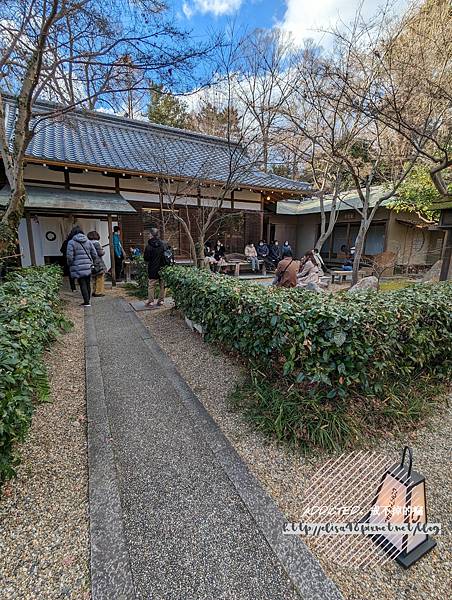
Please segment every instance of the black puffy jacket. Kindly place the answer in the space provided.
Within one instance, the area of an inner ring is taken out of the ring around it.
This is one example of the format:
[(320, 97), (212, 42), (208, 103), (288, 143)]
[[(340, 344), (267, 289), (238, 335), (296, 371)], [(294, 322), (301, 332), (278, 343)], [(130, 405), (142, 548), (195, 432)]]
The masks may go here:
[(147, 263), (148, 269), (148, 275), (149, 279), (158, 279), (160, 270), (164, 265), (164, 253), (166, 248), (166, 244), (161, 239), (153, 238), (149, 240), (144, 253), (144, 259)]

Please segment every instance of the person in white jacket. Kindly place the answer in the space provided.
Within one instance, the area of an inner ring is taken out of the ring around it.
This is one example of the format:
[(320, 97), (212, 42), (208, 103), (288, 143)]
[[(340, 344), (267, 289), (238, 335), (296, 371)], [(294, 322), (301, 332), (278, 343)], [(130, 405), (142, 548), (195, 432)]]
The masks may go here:
[(322, 258), (318, 249), (314, 248), (312, 252), (313, 252), (314, 258), (319, 268), (320, 269), (324, 272), (327, 270), (324, 262)]
[(253, 243), (252, 242), (248, 242), (248, 243), (245, 247), (244, 252), (247, 259), (251, 264), (252, 270), (254, 272), (259, 271), (259, 262), (256, 249)]

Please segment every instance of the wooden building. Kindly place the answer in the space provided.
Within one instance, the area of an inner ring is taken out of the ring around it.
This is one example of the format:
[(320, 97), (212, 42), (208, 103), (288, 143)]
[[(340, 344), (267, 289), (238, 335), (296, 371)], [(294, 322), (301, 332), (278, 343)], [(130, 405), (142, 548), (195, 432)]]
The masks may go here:
[[(442, 256), (444, 243), (444, 232), (439, 226), (429, 224), (412, 212), (397, 212), (389, 207), (390, 202), (386, 201), (377, 211), (368, 231), (365, 244), (364, 255), (371, 257), (386, 251), (394, 253), (396, 257), (395, 262), (395, 272), (421, 271), (433, 265)], [(320, 235), (321, 210), (318, 199), (308, 199), (301, 199), (278, 202), (277, 213), (270, 218), (269, 227), (280, 237), (293, 237), (297, 255), (301, 255), (313, 247)], [(342, 245), (354, 246), (360, 223), (360, 215), (356, 209), (361, 207), (360, 200), (355, 192), (346, 195), (340, 205), (337, 220), (331, 236), (325, 243), (321, 251), (324, 260), (332, 265), (343, 262)], [(374, 206), (376, 201), (384, 191), (377, 187), (372, 190), (369, 205)], [(331, 200), (325, 198), (325, 210), (328, 221), (331, 208)]]
[[(277, 202), (309, 192), (309, 185), (261, 172), (253, 165), (242, 146), (224, 139), (141, 121), (127, 119), (104, 113), (80, 110), (59, 114), (57, 105), (41, 102), (34, 106), (34, 119), (41, 118), (26, 153), (25, 180), (28, 194), (24, 218), (20, 226), (19, 239), (24, 265), (52, 263), (61, 260), (60, 247), (71, 227), (78, 222), (86, 232), (94, 228), (100, 233), (102, 245), (111, 245), (111, 228), (118, 222), (121, 226), (125, 251), (131, 246), (145, 247), (148, 229), (155, 225), (161, 228), (179, 258), (190, 258), (190, 247), (186, 231), (187, 226), (196, 240), (200, 221), (212, 207), (219, 213), (208, 235), (219, 235), (230, 252), (241, 252), (249, 239), (256, 242), (265, 234), (264, 225), (276, 210)], [(6, 129), (11, 134), (16, 114), (16, 100), (9, 96), (5, 101)], [(4, 171), (0, 170), (0, 209), (7, 204), (9, 192)]]

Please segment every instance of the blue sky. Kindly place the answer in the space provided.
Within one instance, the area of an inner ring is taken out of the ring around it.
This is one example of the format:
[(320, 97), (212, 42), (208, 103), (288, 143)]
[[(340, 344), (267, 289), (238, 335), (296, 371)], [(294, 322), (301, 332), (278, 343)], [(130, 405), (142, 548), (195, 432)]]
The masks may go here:
[[(321, 35), (316, 30), (328, 27), (336, 23), (339, 18), (346, 22), (351, 21), (358, 5), (360, 0), (174, 0), (173, 5), (181, 28), (190, 29), (196, 34), (202, 35), (209, 29), (222, 29), (232, 18), (239, 27), (251, 29), (258, 28), (270, 28), (277, 25), (291, 32), (295, 40), (299, 42), (309, 37), (320, 39)], [(372, 0), (364, 0), (363, 13), (367, 16), (373, 15), (379, 2)], [(397, 12), (408, 6), (408, 0), (393, 0), (394, 7)]]

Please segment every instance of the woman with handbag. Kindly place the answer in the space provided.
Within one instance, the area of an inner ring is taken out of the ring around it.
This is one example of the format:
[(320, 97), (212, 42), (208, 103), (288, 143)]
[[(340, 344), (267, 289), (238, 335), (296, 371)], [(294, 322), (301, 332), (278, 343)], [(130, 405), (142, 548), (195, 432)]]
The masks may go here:
[(102, 258), (106, 254), (102, 247), (99, 241), (100, 237), (99, 233), (95, 231), (90, 231), (87, 236), (92, 243), (95, 249), (97, 254), (97, 258), (94, 264), (95, 270), (93, 274), (94, 291), (92, 295), (94, 297), (101, 297), (105, 295), (104, 279), (104, 275), (106, 271), (106, 266)]
[(72, 237), (68, 243), (67, 248), (67, 263), (69, 267), (71, 277), (78, 280), (83, 299), (83, 306), (91, 306), (90, 302), (91, 292), (91, 277), (95, 270), (95, 262), (98, 257), (97, 253), (92, 243), (88, 239), (79, 226), (75, 226), (71, 232)]
[(323, 274), (322, 270), (320, 268), (313, 250), (305, 253), (304, 257), (301, 262), (301, 266), (300, 271), (297, 278), (297, 287), (306, 287), (310, 283), (319, 284), (320, 278)]
[(291, 249), (278, 264), (273, 284), (277, 287), (281, 287), (292, 288), (297, 286), (297, 275), (300, 268), (300, 261), (293, 258)]

